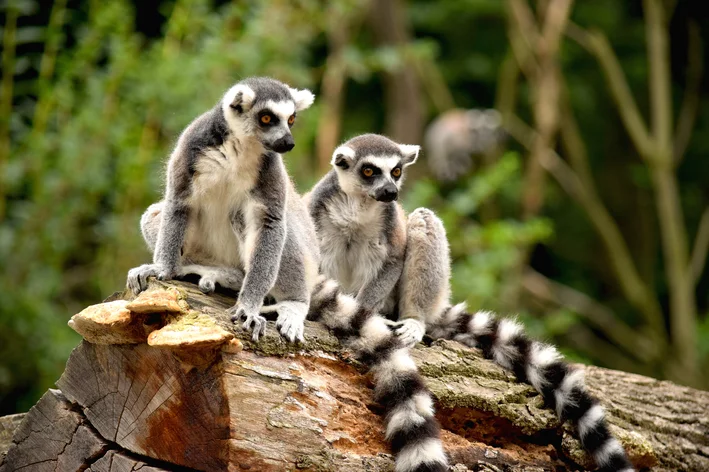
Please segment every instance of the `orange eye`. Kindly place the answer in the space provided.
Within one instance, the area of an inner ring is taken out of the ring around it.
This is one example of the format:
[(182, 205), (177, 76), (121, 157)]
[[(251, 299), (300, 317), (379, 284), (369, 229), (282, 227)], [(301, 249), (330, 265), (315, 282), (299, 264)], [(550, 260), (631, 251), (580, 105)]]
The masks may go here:
[(401, 168), (396, 168), (391, 171), (392, 176), (397, 178), (401, 176)]
[(291, 127), (294, 124), (295, 120), (295, 115), (291, 115), (288, 119), (288, 123)]
[(374, 172), (372, 168), (367, 168), (364, 168), (362, 172), (364, 176), (369, 177), (371, 177), (372, 176)]
[(269, 115), (262, 115), (260, 119), (261, 123), (265, 124), (269, 124), (271, 121), (271, 116)]

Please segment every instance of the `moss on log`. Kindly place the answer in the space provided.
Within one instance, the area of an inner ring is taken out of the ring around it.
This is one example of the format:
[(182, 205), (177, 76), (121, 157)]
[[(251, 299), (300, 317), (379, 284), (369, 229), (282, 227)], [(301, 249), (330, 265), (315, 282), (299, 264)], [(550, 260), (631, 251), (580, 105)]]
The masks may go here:
[[(306, 323), (306, 342), (295, 346), (282, 340), (270, 322), (266, 336), (257, 344), (228, 321), (225, 311), (235, 300), (224, 294), (203, 295), (192, 283), (152, 281), (149, 291), (135, 299), (122, 292), (74, 316), (70, 325), (86, 338), (73, 352), (57, 385), (61, 391), (49, 391), (26, 416), (0, 418), (0, 453), (8, 451), (0, 470), (90, 470), (94, 471), (229, 470), (389, 471), (394, 466), (385, 444), (379, 407), (371, 401), (371, 381), (331, 334), (317, 323)], [(439, 341), (414, 348), (413, 355), (437, 401), (437, 415), (443, 427), (443, 437), (454, 470), (557, 471), (583, 470), (591, 465), (569, 426), (561, 426), (536, 392), (474, 351), (454, 342)], [(609, 422), (637, 467), (660, 471), (709, 471), (709, 393), (645, 377), (586, 366), (587, 385), (609, 411)]]

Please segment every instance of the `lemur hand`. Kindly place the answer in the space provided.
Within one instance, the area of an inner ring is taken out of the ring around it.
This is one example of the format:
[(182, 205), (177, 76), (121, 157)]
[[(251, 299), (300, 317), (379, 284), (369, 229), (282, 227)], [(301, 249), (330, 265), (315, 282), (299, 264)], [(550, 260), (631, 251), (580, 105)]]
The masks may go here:
[(415, 319), (405, 319), (399, 322), (392, 323), (391, 326), (396, 336), (407, 346), (413, 346), (422, 340), (425, 333), (425, 327), (424, 323)]
[(291, 342), (299, 341), (304, 343), (303, 331), (304, 333), (304, 321), (307, 315), (308, 305), (302, 302), (288, 301), (278, 302), (276, 310), (279, 314), (276, 322), (276, 326), (282, 336)]
[(156, 264), (144, 264), (140, 266), (129, 270), (127, 278), (127, 286), (135, 295), (147, 289), (149, 277), (156, 277), (160, 280), (170, 280), (174, 274), (174, 272), (169, 271)]
[(241, 327), (247, 331), (252, 331), (252, 341), (258, 341), (259, 337), (265, 334), (267, 322), (265, 318), (259, 314), (258, 309), (253, 311), (252, 310), (248, 310), (237, 302), (237, 304), (227, 310), (227, 314), (229, 314), (232, 322), (237, 323), (243, 318), (245, 320)]

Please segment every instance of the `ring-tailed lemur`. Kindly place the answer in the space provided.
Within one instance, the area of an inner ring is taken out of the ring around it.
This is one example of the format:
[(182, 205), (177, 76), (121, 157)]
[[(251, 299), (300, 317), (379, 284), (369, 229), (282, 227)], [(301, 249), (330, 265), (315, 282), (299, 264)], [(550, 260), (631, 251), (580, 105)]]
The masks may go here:
[[(318, 278), (318, 245), (313, 224), (306, 208), (288, 178), (278, 152), (286, 152), (294, 146), (289, 129), (296, 112), (308, 107), (314, 99), (310, 92), (291, 88), (271, 79), (245, 79), (231, 88), (216, 107), (198, 118), (183, 132), (169, 162), (165, 199), (149, 207), (141, 218), (141, 231), (148, 246), (154, 253), (154, 262), (128, 271), (128, 287), (136, 293), (146, 289), (148, 276), (164, 279), (190, 274), (200, 275), (200, 289), (213, 292), (215, 284), (240, 291), (233, 318), (246, 315), (245, 329), (253, 326), (254, 339), (264, 332), (266, 324), (259, 311), (277, 311), (279, 332), (290, 340), (302, 340), (303, 324), (312, 291), (320, 301), (311, 307), (311, 318), (319, 320), (334, 331), (362, 360), (370, 365), (375, 377), (375, 394), (387, 411), (387, 436), (396, 455), (396, 472), (447, 471), (447, 460), (440, 440), (438, 423), (433, 415), (432, 400), (402, 342), (391, 333), (382, 317), (368, 312), (353, 312), (356, 301), (339, 293), (336, 282)], [(271, 292), (277, 305), (260, 310), (265, 295)]]
[(467, 173), (474, 166), (474, 155), (480, 155), (494, 150), (505, 137), (499, 112), (493, 109), (482, 110), (476, 109), (465, 110), (454, 109), (445, 112), (437, 117), (426, 129), (424, 140), (429, 169), (437, 179), (445, 181), (452, 181)]
[[(419, 146), (398, 144), (383, 136), (368, 134), (351, 139), (333, 151), (332, 169), (306, 196), (320, 241), (321, 273), (339, 281), (347, 294), (356, 296), (357, 306), (349, 310), (379, 311), (396, 321), (389, 324), (404, 344), (413, 344), (421, 340), (426, 331), (433, 338), (453, 339), (481, 349), (484, 355), (515, 374), (519, 380), (530, 383), (556, 411), (561, 420), (570, 419), (576, 424), (583, 444), (603, 470), (632, 470), (632, 466), (619, 442), (610, 434), (601, 405), (588, 392), (583, 382), (583, 371), (568, 366), (554, 347), (529, 339), (523, 332), (521, 325), (512, 320), (499, 320), (487, 312), (467, 313), (464, 304), (451, 306), (449, 246), (442, 222), (428, 209), (417, 209), (406, 218), (403, 208), (395, 201), (404, 178), (404, 169), (416, 161)], [(314, 294), (312, 305), (321, 303)]]
[(233, 321), (245, 319), (243, 328), (252, 329), (255, 340), (266, 331), (266, 319), (259, 314), (266, 294), (272, 295), (279, 304), (277, 326), (282, 335), (292, 342), (303, 338), (303, 324), (308, 310), (310, 295), (318, 273), (318, 248), (314, 229), (306, 208), (288, 176), (280, 154), (292, 150), (294, 142), (290, 129), (298, 112), (311, 106), (314, 96), (309, 90), (297, 90), (270, 78), (248, 78), (231, 87), (215, 107), (198, 117), (183, 131), (168, 162), (165, 199), (147, 209), (140, 222), (145, 241), (154, 252), (153, 263), (129, 270), (127, 286), (136, 293), (145, 290), (148, 276), (164, 280), (193, 271), (206, 277), (199, 287), (205, 290), (213, 289), (214, 282), (233, 284), (240, 290), (236, 305), (229, 310)]

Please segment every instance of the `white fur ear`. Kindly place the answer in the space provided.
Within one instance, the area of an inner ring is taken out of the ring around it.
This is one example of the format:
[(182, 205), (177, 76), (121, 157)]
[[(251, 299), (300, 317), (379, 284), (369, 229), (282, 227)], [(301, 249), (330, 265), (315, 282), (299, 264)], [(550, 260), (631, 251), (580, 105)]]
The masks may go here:
[(312, 92), (306, 89), (298, 89), (290, 88), (291, 94), (295, 103), (295, 107), (296, 111), (304, 110), (310, 107), (314, 101), (315, 96)]
[(241, 111), (249, 109), (253, 103), (255, 97), (255, 93), (251, 88), (244, 84), (237, 84), (228, 90), (223, 99), (223, 107), (230, 107), (238, 111)]
[(331, 165), (344, 169), (348, 169), (352, 165), (355, 154), (355, 151), (351, 148), (345, 145), (341, 145), (333, 151), (333, 156), (331, 161)]
[(415, 145), (399, 144), (399, 147), (404, 157), (403, 161), (405, 166), (407, 166), (415, 163), (417, 159), (420, 149), (420, 145)]

